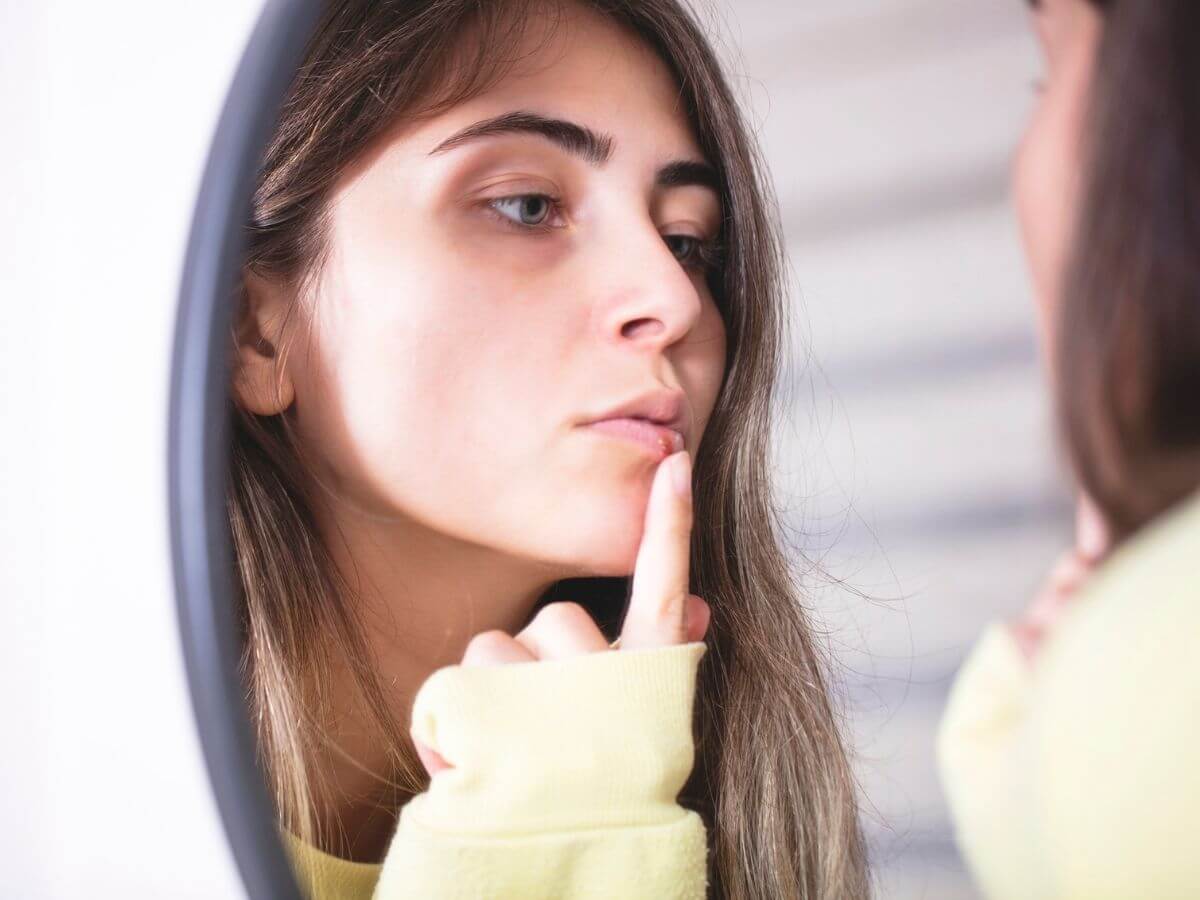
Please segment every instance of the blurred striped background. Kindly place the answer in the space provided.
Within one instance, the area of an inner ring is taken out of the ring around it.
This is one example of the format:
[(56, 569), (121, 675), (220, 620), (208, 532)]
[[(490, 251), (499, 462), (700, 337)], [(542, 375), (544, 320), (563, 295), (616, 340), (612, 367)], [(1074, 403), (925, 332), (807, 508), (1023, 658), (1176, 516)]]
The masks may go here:
[(793, 540), (831, 579), (814, 577), (813, 599), (828, 627), (851, 725), (878, 890), (884, 898), (969, 898), (975, 895), (958, 856), (934, 765), (933, 738), (952, 677), (986, 622), (1021, 610), (1070, 536), (1070, 502), (1052, 438), (1033, 327), (1031, 291), (1008, 193), (1009, 164), (1030, 106), (1040, 65), (1023, 3), (1013, 0), (710, 0), (703, 13), (724, 38), (740, 93), (751, 111), (778, 193), (791, 263), (794, 343), (786, 407), (777, 436)]

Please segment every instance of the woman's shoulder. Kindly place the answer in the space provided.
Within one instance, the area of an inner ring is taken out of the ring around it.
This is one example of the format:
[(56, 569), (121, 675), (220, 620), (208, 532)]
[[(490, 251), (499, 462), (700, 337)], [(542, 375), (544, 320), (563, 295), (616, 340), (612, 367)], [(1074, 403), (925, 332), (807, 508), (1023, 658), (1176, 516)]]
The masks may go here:
[(1034, 795), (1040, 798), (1044, 839), (1054, 851), (1057, 880), (1064, 896), (1171, 896), (1183, 885), (1200, 883), (1200, 845), (1193, 826), (1195, 809), (1200, 805), (1200, 770), (1193, 757), (1200, 735), (1200, 499), (1198, 494), (1168, 512), (1121, 548), (1094, 576), (1046, 646), (1038, 663), (1034, 727), (1039, 757)]
[(1148, 638), (1152, 635), (1168, 644), (1195, 642), (1200, 616), (1200, 491), (1166, 512), (1119, 548), (1089, 581), (1061, 631), (1062, 640), (1052, 640), (1045, 650), (1048, 661), (1086, 640), (1091, 647), (1093, 640), (1111, 641), (1124, 652), (1150, 650), (1154, 647), (1130, 641), (1134, 637)]
[(1088, 711), (1107, 711), (1126, 720), (1148, 704), (1160, 705), (1178, 694), (1180, 700), (1200, 701), (1200, 501), (1200, 492), (1177, 505), (1121, 546), (1093, 576), (1044, 646), (1036, 668), (1041, 705), (1065, 720)]

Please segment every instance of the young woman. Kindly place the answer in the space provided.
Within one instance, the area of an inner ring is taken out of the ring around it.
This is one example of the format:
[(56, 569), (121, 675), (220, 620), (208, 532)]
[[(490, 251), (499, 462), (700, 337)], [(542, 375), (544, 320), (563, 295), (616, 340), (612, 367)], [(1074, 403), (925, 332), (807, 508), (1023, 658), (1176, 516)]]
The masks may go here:
[(768, 440), (782, 325), (777, 228), (752, 142), (703, 32), (675, 0), (521, 1), (348, 0), (332, 3), (290, 91), (255, 194), (231, 383), (237, 414), (229, 499), (245, 626), (244, 674), (262, 756), (297, 870), (308, 892), (322, 896), (708, 897), (864, 897), (865, 864), (848, 761), (826, 690), (826, 678), (783, 547), (768, 484)]
[(939, 742), (944, 779), (965, 856), (989, 897), (1192, 897), (1200, 884), (1200, 840), (1194, 817), (1200, 805), (1200, 653), (1200, 260), (1200, 8), (1191, 0), (1039, 0), (1031, 12), (1047, 62), (1045, 83), (1017, 161), (1015, 185), (1024, 239), (1032, 268), (1062, 430), (1082, 495), (1075, 549), (1058, 565), (1047, 587), (1020, 621), (988, 630), (954, 686)]

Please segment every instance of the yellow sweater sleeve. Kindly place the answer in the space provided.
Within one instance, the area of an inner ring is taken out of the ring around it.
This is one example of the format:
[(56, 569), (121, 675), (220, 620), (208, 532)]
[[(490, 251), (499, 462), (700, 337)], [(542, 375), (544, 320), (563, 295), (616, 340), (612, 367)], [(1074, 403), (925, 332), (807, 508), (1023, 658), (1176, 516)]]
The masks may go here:
[(435, 775), (428, 790), (404, 806), (373, 895), (374, 900), (465, 898), (642, 898), (700, 900), (706, 892), (706, 832), (699, 816), (675, 802), (693, 766), (692, 717), (696, 672), (706, 645), (695, 643), (658, 649), (597, 653), (566, 659), (487, 667), (447, 667), (432, 674), (414, 700), (413, 733), (454, 766)]
[(989, 898), (1194, 898), (1200, 884), (1200, 749), (1200, 497), (1168, 515), (1124, 547), (1094, 576), (1029, 668), (1002, 626), (993, 626), (970, 657), (953, 688), (937, 741), (942, 777), (965, 859)]
[(990, 898), (1019, 898), (1033, 900), (1049, 897), (1049, 877), (1033, 810), (1035, 800), (1029, 771), (1034, 753), (1032, 731), (1028, 726), (1031, 704), (1036, 688), (1027, 664), (1005, 625), (998, 623), (989, 626), (965, 662), (952, 688), (936, 741), (943, 787), (953, 816), (960, 850), (979, 885)]

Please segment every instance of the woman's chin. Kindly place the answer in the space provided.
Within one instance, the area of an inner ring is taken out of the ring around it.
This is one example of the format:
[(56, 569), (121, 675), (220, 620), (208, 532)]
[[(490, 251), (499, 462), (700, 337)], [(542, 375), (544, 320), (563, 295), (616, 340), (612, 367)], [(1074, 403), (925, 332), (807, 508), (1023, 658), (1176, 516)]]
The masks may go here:
[(632, 573), (637, 556), (644, 524), (644, 510), (619, 507), (610, 509), (602, 507), (585, 514), (577, 509), (571, 521), (563, 523), (561, 532), (557, 538), (560, 554), (572, 560), (580, 569), (597, 576), (625, 576)]

